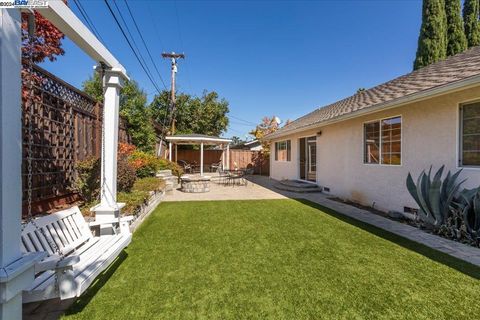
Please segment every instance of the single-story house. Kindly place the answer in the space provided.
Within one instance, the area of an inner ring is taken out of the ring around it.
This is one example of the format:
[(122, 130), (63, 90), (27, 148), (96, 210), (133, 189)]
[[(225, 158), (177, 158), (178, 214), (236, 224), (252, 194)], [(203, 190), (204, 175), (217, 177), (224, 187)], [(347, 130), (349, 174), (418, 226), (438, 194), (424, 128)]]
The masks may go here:
[(471, 188), (480, 186), (480, 46), (469, 50), (367, 90), (363, 90), (352, 96), (316, 110), (292, 122), (266, 137), (271, 144), (270, 176), (275, 179), (295, 179), (309, 181), (323, 187), (326, 193), (383, 210), (408, 211), (417, 207), (406, 188), (406, 178), (410, 171), (416, 180), (420, 172), (433, 166), (434, 171), (444, 164), (447, 170), (463, 170), (461, 177), (468, 178), (463, 187)]

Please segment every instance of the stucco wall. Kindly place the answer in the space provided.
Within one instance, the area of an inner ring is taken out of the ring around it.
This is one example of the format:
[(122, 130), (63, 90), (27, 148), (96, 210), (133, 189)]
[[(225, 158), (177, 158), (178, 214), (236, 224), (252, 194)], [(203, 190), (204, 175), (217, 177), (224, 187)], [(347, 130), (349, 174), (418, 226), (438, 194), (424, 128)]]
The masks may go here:
[[(277, 162), (271, 156), (271, 176), (276, 179), (295, 179), (299, 178), (298, 159), (298, 139), (303, 136), (315, 135), (318, 131), (323, 133), (317, 137), (317, 184), (330, 188), (330, 194), (355, 201), (367, 205), (375, 205), (377, 209), (403, 211), (403, 206), (417, 207), (405, 187), (405, 181), (409, 171), (416, 178), (423, 169), (427, 169), (432, 165), (435, 170), (442, 165), (453, 171), (458, 169), (459, 104), (480, 98), (480, 87), (474, 88), (380, 112), (326, 126), (307, 132), (286, 137), (292, 141), (292, 162)], [(373, 165), (363, 164), (363, 123), (365, 122), (398, 115), (402, 115), (402, 166)], [(468, 179), (464, 186), (471, 187), (480, 185), (480, 168), (463, 168), (462, 176)]]

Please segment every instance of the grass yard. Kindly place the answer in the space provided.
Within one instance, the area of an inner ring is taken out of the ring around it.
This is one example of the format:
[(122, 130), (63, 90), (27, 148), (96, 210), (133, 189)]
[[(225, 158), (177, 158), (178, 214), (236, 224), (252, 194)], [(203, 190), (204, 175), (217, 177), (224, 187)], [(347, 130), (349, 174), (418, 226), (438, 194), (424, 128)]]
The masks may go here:
[(262, 200), (254, 201), (191, 202), (162, 203), (135, 234), (132, 243), (118, 262), (70, 309), (64, 319), (321, 319), (478, 319), (480, 312), (480, 269), (378, 229), (341, 217), (330, 211), (307, 202), (292, 200)]

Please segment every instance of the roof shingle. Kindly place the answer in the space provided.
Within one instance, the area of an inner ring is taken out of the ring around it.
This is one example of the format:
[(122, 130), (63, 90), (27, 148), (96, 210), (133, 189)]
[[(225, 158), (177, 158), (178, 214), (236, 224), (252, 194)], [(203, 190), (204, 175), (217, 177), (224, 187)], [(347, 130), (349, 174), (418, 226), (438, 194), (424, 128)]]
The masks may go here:
[(337, 118), (344, 115), (349, 114), (384, 103), (393, 102), (398, 99), (437, 87), (449, 84), (475, 76), (480, 74), (480, 47), (475, 47), (463, 53), (458, 54), (436, 63), (397, 78), (334, 103), (317, 109), (310, 113), (295, 120), (284, 127), (269, 135), (268, 138), (273, 138), (301, 128), (320, 123)]

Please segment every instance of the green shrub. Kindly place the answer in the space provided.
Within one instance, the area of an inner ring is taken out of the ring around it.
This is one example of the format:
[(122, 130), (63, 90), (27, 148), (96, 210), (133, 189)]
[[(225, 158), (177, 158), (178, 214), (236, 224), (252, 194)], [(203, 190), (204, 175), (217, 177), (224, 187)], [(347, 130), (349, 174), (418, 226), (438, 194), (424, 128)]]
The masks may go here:
[(123, 215), (132, 215), (136, 214), (141, 206), (146, 203), (149, 197), (149, 192), (145, 191), (133, 190), (130, 192), (119, 192), (117, 195), (117, 202), (121, 202), (126, 204), (122, 211)]
[(127, 192), (131, 191), (134, 184), (137, 178), (135, 168), (130, 164), (128, 160), (124, 158), (120, 158), (117, 163), (117, 190), (120, 192)]
[[(99, 158), (90, 158), (83, 161), (76, 162), (76, 166), (77, 177), (75, 183), (76, 188), (85, 202), (89, 203), (99, 199), (100, 190), (101, 162)], [(120, 192), (127, 192), (131, 190), (136, 180), (135, 170), (125, 157), (119, 157), (117, 164), (117, 190)]]
[(135, 169), (137, 177), (141, 178), (148, 177), (153, 177), (160, 168), (160, 159), (155, 156), (155, 155), (141, 151), (136, 150), (129, 157), (129, 161)]
[(145, 177), (147, 178), (142, 178), (137, 180), (134, 185), (132, 190), (137, 191), (156, 191), (163, 190), (165, 186), (165, 181), (161, 179), (154, 177)]
[(75, 186), (78, 191), (83, 199), (85, 201), (89, 203), (94, 200), (99, 198), (100, 186), (100, 162), (98, 158), (90, 158), (83, 161), (80, 161), (76, 163), (75, 167), (77, 175), (75, 182)]
[(175, 162), (170, 161), (165, 159), (159, 159), (159, 166), (158, 170), (171, 170), (173, 175), (180, 177), (184, 172), (183, 173), (183, 168)]

